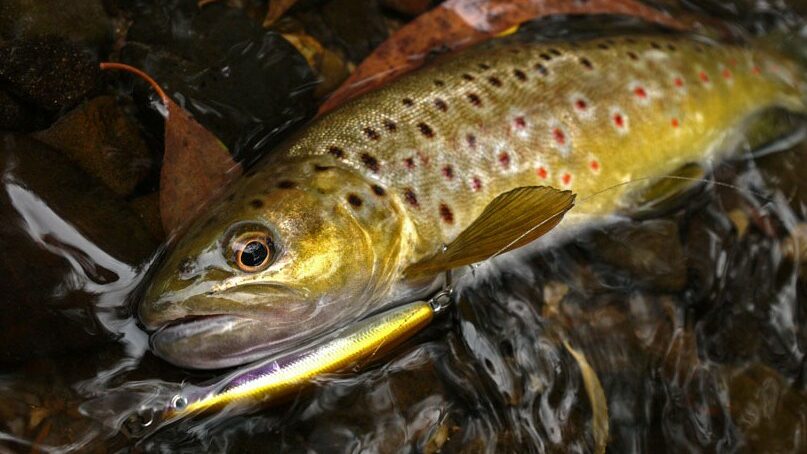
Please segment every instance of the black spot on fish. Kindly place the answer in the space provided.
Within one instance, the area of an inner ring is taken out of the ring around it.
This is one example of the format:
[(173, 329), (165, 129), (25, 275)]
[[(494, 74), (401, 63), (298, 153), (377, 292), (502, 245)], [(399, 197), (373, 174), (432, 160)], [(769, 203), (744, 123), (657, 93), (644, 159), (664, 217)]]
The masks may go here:
[(347, 199), (350, 204), (351, 205), (355, 207), (361, 207), (361, 206), (363, 202), (361, 198), (357, 195), (352, 193), (350, 195), (349, 193)]
[(468, 93), (466, 96), (468, 99), (474, 106), (479, 107), (482, 105), (482, 101), (480, 97), (477, 94), (473, 93)]
[(410, 98), (403, 98), (402, 100), (402, 104), (407, 107), (411, 107), (414, 106), (414, 101)]
[(552, 48), (548, 50), (552, 55), (556, 56), (560, 56), (562, 55), (560, 51), (554, 48)]
[(340, 148), (336, 146), (330, 146), (328, 149), (328, 153), (339, 159), (344, 159), (345, 155), (344, 151)]
[(667, 43), (667, 49), (674, 52), (675, 50), (676, 52), (677, 48), (674, 44), (670, 43)]
[(412, 206), (417, 208), (419, 205), (415, 192), (410, 188), (406, 188), (404, 191), (404, 197), (407, 203), (408, 203)]
[(264, 202), (262, 200), (258, 199), (254, 199), (250, 201), (250, 204), (253, 208), (258, 209), (262, 208), (264, 206)]
[(380, 139), (380, 135), (375, 129), (368, 127), (367, 127), (363, 129), (364, 134), (371, 140), (372, 140), (376, 141)]
[(293, 181), (287, 180), (281, 180), (277, 185), (278, 188), (283, 189), (290, 189), (295, 187), (296, 185)]
[(502, 85), (502, 83), (500, 79), (496, 77), (490, 77), (489, 76), (488, 81), (492, 86), (497, 87), (501, 87)]
[(376, 174), (379, 170), (380, 166), (378, 160), (373, 156), (367, 153), (361, 153), (361, 159), (364, 165), (370, 170)]
[(454, 223), (454, 218), (453, 213), (449, 206), (442, 202), (439, 207), (439, 212), (441, 217), (445, 223), (450, 224)]
[(599, 43), (597, 47), (600, 49), (605, 50), (609, 49), (611, 47), (608, 44), (604, 43)]
[(440, 111), (445, 112), (448, 110), (448, 106), (446, 102), (442, 99), (441, 98), (437, 98), (433, 101), (435, 105)]
[(434, 132), (431, 127), (427, 124), (423, 122), (421, 122), (417, 124), (418, 128), (423, 135), (428, 138), (433, 138), (434, 136)]
[(513, 74), (518, 80), (523, 82), (527, 80), (527, 76), (525, 72), (519, 69), (513, 69)]
[(465, 73), (461, 76), (464, 80), (469, 81), (471, 81), (475, 80), (474, 76), (470, 75), (472, 74)]
[(634, 61), (639, 59), (638, 55), (634, 52), (632, 51), (627, 52), (627, 54), (631, 60), (635, 60)]
[(445, 82), (443, 80), (439, 80), (438, 78), (438, 80), (434, 80), (434, 82), (435, 86), (439, 87), (443, 87), (445, 86)]
[(591, 70), (593, 69), (593, 65), (591, 61), (587, 58), (586, 57), (582, 57), (579, 61), (586, 69)]
[(389, 119), (383, 119), (383, 124), (386, 130), (390, 132), (394, 132), (397, 131), (397, 124), (393, 121)]
[(545, 53), (542, 53), (538, 56), (540, 56), (540, 58), (546, 61), (551, 61), (552, 59), (552, 58), (549, 54)]
[(661, 49), (661, 45), (658, 43), (654, 41), (653, 40), (650, 44), (653, 49)]
[(491, 67), (487, 64), (485, 63), (481, 63), (477, 65), (479, 66), (478, 67), (483, 70), (489, 70), (490, 68)]
[(477, 139), (475, 135), (470, 133), (469, 132), (466, 136), (466, 140), (470, 148), (475, 148), (477, 143)]
[(534, 67), (535, 70), (542, 76), (547, 76), (549, 73), (548, 69), (542, 64), (541, 63), (537, 63)]
[(315, 164), (314, 167), (313, 166), (315, 172), (323, 172), (328, 170), (332, 167), (328, 166), (324, 166), (317, 164)]
[(375, 184), (371, 186), (371, 187), (374, 193), (378, 196), (383, 196), (386, 194), (385, 189), (380, 186), (376, 184)]

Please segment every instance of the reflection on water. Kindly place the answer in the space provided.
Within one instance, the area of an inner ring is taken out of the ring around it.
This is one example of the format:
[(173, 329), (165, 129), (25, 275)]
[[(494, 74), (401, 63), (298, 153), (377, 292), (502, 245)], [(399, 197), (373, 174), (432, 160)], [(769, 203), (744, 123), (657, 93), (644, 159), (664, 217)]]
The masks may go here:
[[(160, 408), (182, 382), (203, 383), (217, 374), (178, 370), (148, 354), (146, 337), (132, 317), (132, 304), (157, 242), (124, 202), (88, 179), (52, 149), (10, 134), (2, 139), (0, 256), (0, 361), (0, 445), (16, 451), (37, 449), (152, 450), (307, 451), (590, 452), (599, 444), (596, 427), (607, 417), (608, 445), (612, 452), (702, 451), (797, 452), (807, 447), (807, 405), (804, 368), (805, 268), (801, 263), (807, 189), (807, 142), (786, 145), (787, 150), (721, 164), (702, 188), (670, 208), (640, 221), (625, 219), (579, 234), (564, 245), (479, 266), (463, 278), (457, 305), (384, 362), (356, 373), (326, 378), (292, 401), (253, 415), (180, 422), (143, 438), (127, 438), (132, 413), (143, 407)], [(604, 411), (595, 391), (601, 388), (608, 406)]]

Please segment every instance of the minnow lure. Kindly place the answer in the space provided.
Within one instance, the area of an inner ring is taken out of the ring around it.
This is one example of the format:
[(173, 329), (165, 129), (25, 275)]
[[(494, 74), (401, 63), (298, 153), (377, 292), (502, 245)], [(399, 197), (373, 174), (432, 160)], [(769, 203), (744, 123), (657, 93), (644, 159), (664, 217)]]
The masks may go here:
[(163, 421), (171, 421), (225, 408), (231, 412), (243, 412), (260, 405), (278, 401), (310, 384), (312, 379), (328, 373), (339, 372), (380, 355), (403, 342), (429, 323), (435, 315), (444, 309), (441, 296), (428, 301), (420, 301), (407, 304), (368, 318), (337, 333), (328, 339), (299, 351), (263, 361), (256, 365), (237, 372), (209, 387), (188, 387), (172, 398), (170, 404), (162, 416)]
[[(154, 353), (177, 365), (195, 368), (218, 368), (243, 364), (284, 350), (348, 324), (381, 307), (422, 298), (438, 288), (444, 271), (474, 263), (533, 241), (559, 223), (559, 232), (579, 222), (600, 218), (636, 202), (625, 182), (664, 177), (687, 165), (708, 163), (734, 148), (753, 118), (773, 108), (804, 112), (803, 82), (797, 66), (783, 57), (751, 47), (721, 44), (695, 37), (638, 35), (562, 42), (529, 42), (510, 38), (452, 56), (349, 103), (313, 121), (250, 170), (180, 236), (155, 273), (138, 313), (149, 330)], [(574, 194), (586, 202), (574, 206)]]

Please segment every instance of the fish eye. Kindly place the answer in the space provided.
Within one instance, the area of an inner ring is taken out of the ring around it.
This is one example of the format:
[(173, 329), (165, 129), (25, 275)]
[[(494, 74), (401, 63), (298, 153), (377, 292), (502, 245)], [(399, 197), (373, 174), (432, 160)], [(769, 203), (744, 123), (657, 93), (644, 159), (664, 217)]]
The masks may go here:
[(238, 268), (246, 272), (255, 272), (263, 270), (271, 263), (274, 256), (274, 245), (268, 234), (261, 232), (247, 232), (236, 237), (232, 243), (232, 247), (234, 255), (233, 259)]

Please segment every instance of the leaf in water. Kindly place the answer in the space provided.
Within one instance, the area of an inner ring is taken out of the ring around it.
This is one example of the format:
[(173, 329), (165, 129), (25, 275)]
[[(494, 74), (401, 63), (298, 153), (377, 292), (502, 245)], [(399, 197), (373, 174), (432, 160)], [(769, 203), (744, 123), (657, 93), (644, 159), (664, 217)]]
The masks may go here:
[(385, 84), (421, 66), (431, 51), (435, 49), (448, 49), (454, 51), (469, 47), (507, 31), (524, 22), (548, 15), (571, 14), (614, 14), (631, 16), (676, 29), (688, 29), (688, 25), (666, 13), (647, 6), (636, 0), (593, 0), (585, 2), (562, 0), (449, 0), (420, 16), (396, 32), (376, 49), (330, 97), (320, 108), (319, 114), (323, 114), (350, 99)]
[(603, 388), (595, 372), (583, 354), (572, 347), (565, 339), (563, 343), (565, 347), (577, 362), (580, 369), (586, 391), (589, 398), (592, 409), (593, 428), (595, 445), (595, 452), (600, 453), (605, 453), (609, 435), (609, 425), (607, 401)]
[(216, 136), (192, 119), (190, 115), (170, 99), (154, 81), (145, 73), (131, 66), (117, 63), (101, 63), (101, 69), (119, 69), (135, 74), (149, 83), (159, 95), (167, 111), (165, 130), (165, 147), (160, 182), (160, 211), (163, 228), (169, 233), (194, 217), (201, 206), (242, 172), (241, 168), (232, 158), (227, 149)]

